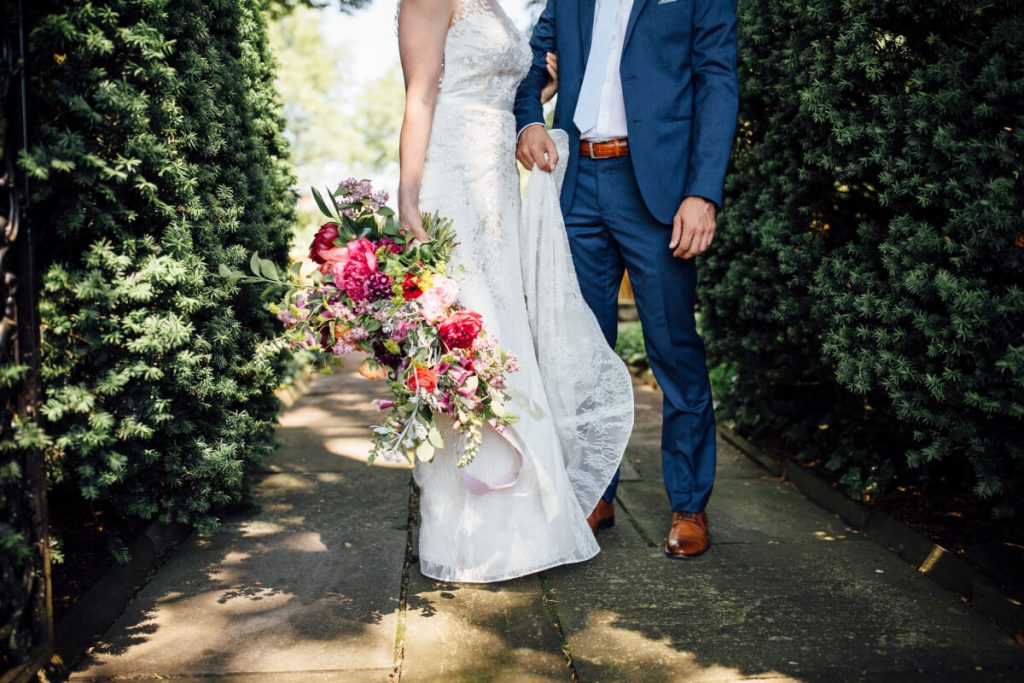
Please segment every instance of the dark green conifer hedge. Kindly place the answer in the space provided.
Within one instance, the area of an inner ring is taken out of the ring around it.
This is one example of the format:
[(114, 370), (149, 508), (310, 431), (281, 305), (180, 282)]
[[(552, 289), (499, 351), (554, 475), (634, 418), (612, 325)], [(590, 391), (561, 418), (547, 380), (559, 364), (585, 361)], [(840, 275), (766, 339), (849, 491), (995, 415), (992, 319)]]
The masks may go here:
[(1024, 193), (1021, 175), (1024, 146), (1024, 5), (1014, 1), (912, 0), (753, 0), (740, 2), (742, 107), (734, 163), (718, 237), (702, 269), (702, 320), (713, 362), (731, 362), (735, 376), (723, 407), (743, 430), (784, 435), (791, 443), (831, 457), (828, 463), (853, 493), (877, 495), (896, 478), (924, 482), (942, 496), (961, 485), (1006, 515), (1024, 490)]
[(34, 86), (32, 148), (24, 162), (34, 181), (33, 219), (48, 230), (42, 302), (46, 430), (52, 439), (51, 475), (61, 495), (78, 495), (114, 508), (121, 515), (182, 522), (206, 529), (216, 523), (218, 512), (244, 494), (246, 468), (273, 448), (272, 426), (279, 406), (272, 392), (279, 385), (286, 354), (274, 337), (275, 322), (252, 290), (227, 287), (215, 273), (219, 262), (241, 266), (253, 249), (283, 264), (286, 260), (294, 202), (261, 0), (100, 0), (69, 3), (45, 0), (33, 5), (30, 66)]

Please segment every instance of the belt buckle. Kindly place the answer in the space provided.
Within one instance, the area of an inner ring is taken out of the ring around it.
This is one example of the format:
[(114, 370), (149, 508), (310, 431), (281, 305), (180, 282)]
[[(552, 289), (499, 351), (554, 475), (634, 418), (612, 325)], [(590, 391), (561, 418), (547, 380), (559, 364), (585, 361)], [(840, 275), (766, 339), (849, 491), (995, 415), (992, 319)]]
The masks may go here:
[(586, 142), (589, 146), (589, 156), (592, 160), (596, 160), (599, 158), (595, 154), (595, 143), (591, 141)]

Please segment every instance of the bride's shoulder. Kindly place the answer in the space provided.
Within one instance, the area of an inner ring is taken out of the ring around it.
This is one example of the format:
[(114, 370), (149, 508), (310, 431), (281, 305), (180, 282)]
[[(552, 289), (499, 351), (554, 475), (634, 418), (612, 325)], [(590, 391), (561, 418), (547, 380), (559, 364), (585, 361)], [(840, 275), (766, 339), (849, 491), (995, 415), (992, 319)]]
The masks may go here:
[(396, 23), (399, 36), (410, 30), (415, 33), (422, 27), (432, 26), (443, 29), (452, 22), (461, 3), (466, 0), (399, 0), (396, 12)]
[(412, 12), (421, 15), (428, 15), (437, 16), (445, 14), (453, 14), (466, 0), (398, 0), (397, 9), (398, 16), (402, 16), (403, 13)]

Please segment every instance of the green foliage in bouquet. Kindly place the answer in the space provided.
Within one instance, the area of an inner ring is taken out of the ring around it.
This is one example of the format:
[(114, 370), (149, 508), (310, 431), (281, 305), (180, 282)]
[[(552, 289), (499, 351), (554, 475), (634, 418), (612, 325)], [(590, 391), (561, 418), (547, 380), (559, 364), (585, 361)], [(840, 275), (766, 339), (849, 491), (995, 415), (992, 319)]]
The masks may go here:
[(926, 483), (936, 496), (969, 489), (999, 514), (1012, 514), (1024, 484), (1024, 221), (1024, 194), (1020, 174), (1024, 143), (1024, 7), (1020, 3), (905, 0), (780, 0), (740, 3), (742, 106), (733, 167), (717, 240), (702, 269), (701, 310), (712, 362), (735, 362), (736, 373), (723, 407), (744, 431), (784, 435), (792, 444), (832, 456), (828, 464), (855, 495), (877, 496), (896, 479)]
[(275, 262), (285, 263), (294, 204), (261, 0), (103, 0), (83, 4), (49, 0), (33, 4), (30, 71), (33, 81), (34, 146), (22, 162), (33, 179), (34, 222), (50, 235), (43, 252), (44, 284), (41, 299), (46, 428), (52, 439), (51, 474), (62, 495), (78, 495), (129, 516), (184, 522), (206, 530), (216, 523), (219, 511), (245, 494), (245, 470), (273, 448), (272, 426), (279, 406), (274, 396), (288, 353), (275, 337), (276, 323), (253, 289), (228, 286), (210, 270), (220, 263), (239, 264), (256, 248)]

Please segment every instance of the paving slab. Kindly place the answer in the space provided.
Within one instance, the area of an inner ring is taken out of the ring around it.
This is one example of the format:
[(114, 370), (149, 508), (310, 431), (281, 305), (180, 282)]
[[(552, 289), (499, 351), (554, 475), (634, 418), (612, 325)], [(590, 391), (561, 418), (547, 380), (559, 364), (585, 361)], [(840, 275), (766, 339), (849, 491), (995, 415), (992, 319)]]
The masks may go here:
[(648, 546), (646, 540), (641, 534), (627, 512), (620, 506), (616, 511), (616, 521), (615, 526), (600, 531), (597, 538), (602, 551), (617, 548), (644, 548)]
[[(624, 457), (621, 481), (652, 480), (662, 481), (662, 463), (660, 430), (657, 435), (647, 437), (634, 435), (631, 439)], [(766, 471), (754, 464), (731, 444), (719, 437), (717, 443), (716, 481), (727, 479), (757, 479), (772, 478)]]
[(276, 431), (279, 447), (277, 453), (263, 464), (261, 470), (272, 472), (305, 472), (336, 471), (346, 468), (350, 461), (365, 462), (369, 453), (371, 444), (369, 427), (379, 421), (380, 415), (371, 405), (372, 399), (385, 397), (387, 387), (381, 382), (371, 382), (363, 379), (352, 371), (319, 377), (312, 385), (309, 393), (298, 400), (281, 418)]
[[(794, 487), (772, 480), (725, 479), (717, 481), (707, 510), (712, 540), (714, 544), (745, 543), (769, 543), (865, 541), (860, 534), (846, 526), (839, 517), (823, 510), (806, 499)], [(671, 521), (671, 508), (662, 482), (638, 482), (625, 482), (619, 487), (618, 496), (624, 506), (638, 521), (645, 532), (660, 543), (668, 531)]]
[(293, 431), (292, 441), (267, 462), (265, 473), (254, 475), (252, 508), (229, 518), (211, 535), (194, 535), (178, 548), (71, 676), (77, 680), (103, 680), (111, 678), (294, 681), (384, 681), (393, 670), (408, 531), (410, 476), (408, 470), (368, 467), (358, 451), (332, 450), (332, 440), (342, 434), (369, 444), (363, 426), (372, 414), (365, 406), (366, 396), (348, 401), (342, 389), (366, 382), (348, 376), (329, 378), (331, 390), (301, 399), (286, 413), (279, 433)]
[[(691, 561), (668, 561), (659, 548), (671, 515), (660, 475), (660, 393), (637, 386), (636, 425), (626, 456), (615, 527), (598, 535), (603, 550), (594, 560), (491, 586), (438, 583), (419, 574), (414, 553), (407, 557), (412, 486), (408, 468), (366, 467), (370, 426), (377, 418), (368, 401), (384, 389), (348, 371), (320, 379), (285, 413), (277, 433), (282, 448), (254, 476), (253, 507), (230, 518), (213, 534), (192, 537), (176, 550), (73, 675), (74, 680), (175, 680), (181, 682), (277, 683), (402, 680), (407, 681), (567, 681), (571, 676), (562, 648), (567, 646), (579, 683), (743, 680), (896, 682), (1022, 680), (1024, 652), (1010, 637), (897, 557), (859, 535), (790, 486), (772, 478), (728, 444), (719, 441), (718, 482), (708, 510), (715, 544), (710, 553)], [(566, 642), (553, 624), (556, 615)]]
[(410, 576), (401, 679), (408, 682), (437, 681), (475, 683), (479, 681), (539, 682), (568, 681), (569, 677), (560, 639), (544, 604), (540, 581), (536, 576), (488, 585), (441, 583), (424, 577), (414, 569)]
[(837, 680), (854, 680), (863, 673), (1021, 666), (1021, 650), (1009, 636), (893, 556), (864, 542), (827, 544), (723, 545), (692, 561), (670, 561), (657, 550), (611, 550), (580, 567), (555, 569), (544, 575), (557, 600), (559, 615), (581, 681), (732, 680), (749, 678), (795, 680), (825, 676)]
[(162, 568), (80, 666), (73, 679), (102, 679), (119, 676), (288, 672), (302, 670), (382, 669), (392, 666), (406, 534), (396, 530), (337, 530), (320, 532), (289, 528), (255, 519), (207, 538), (194, 537)]
[[(272, 674), (260, 673), (252, 673), (175, 677), (172, 683), (324, 683), (380, 683), (391, 680), (393, 668), (381, 669), (352, 670), (344, 671), (323, 671), (276, 672)], [(145, 678), (134, 677), (130, 680), (156, 680), (167, 681), (165, 677)]]

